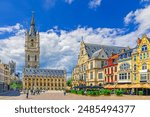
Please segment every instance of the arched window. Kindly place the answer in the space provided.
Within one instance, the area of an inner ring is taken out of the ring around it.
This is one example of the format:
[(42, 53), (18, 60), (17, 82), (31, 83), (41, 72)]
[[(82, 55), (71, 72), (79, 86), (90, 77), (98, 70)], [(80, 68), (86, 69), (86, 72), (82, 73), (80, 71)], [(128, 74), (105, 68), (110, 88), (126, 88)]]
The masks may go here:
[(147, 51), (147, 45), (143, 45), (142, 47), (142, 51)]
[(147, 64), (145, 63), (143, 64), (142, 65), (142, 70), (146, 70), (147, 68)]
[(28, 54), (28, 61), (30, 61), (30, 56)]

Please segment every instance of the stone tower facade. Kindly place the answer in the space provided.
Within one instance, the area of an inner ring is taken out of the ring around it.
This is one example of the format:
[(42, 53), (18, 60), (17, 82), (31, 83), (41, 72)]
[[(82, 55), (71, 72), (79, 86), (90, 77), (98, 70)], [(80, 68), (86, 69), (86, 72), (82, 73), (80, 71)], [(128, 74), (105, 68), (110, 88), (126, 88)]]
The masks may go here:
[(31, 22), (30, 26), (30, 30), (27, 30), (25, 36), (25, 68), (39, 68), (40, 58), (39, 60), (40, 52), (40, 45), (39, 32), (36, 30), (34, 18), (34, 14), (32, 14)]

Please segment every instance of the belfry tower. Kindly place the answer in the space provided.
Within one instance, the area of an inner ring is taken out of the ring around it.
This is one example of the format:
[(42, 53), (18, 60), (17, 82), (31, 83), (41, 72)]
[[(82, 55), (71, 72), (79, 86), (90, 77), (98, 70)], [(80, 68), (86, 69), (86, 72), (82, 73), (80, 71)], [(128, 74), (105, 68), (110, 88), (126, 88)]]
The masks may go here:
[(34, 18), (34, 14), (32, 12), (31, 25), (30, 23), (30, 28), (29, 32), (27, 29), (25, 36), (25, 68), (39, 68), (39, 63), (40, 59), (39, 61), (40, 51), (40, 45), (39, 32), (36, 30)]

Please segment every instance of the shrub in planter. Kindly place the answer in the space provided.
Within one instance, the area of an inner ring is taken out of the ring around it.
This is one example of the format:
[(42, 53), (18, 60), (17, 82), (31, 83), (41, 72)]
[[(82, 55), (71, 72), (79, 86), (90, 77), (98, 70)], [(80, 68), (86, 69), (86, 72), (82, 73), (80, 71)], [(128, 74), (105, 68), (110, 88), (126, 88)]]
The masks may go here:
[(89, 91), (87, 91), (87, 95), (90, 95), (91, 92)]
[(100, 93), (99, 91), (95, 91), (97, 97), (98, 95), (99, 97)]
[(77, 91), (75, 90), (71, 90), (71, 93), (76, 94), (77, 94)]
[(104, 91), (104, 95), (110, 95), (111, 94), (111, 90), (105, 89)]
[(138, 91), (139, 95), (143, 95), (143, 91), (139, 91), (139, 93)]
[(122, 96), (123, 95), (123, 91), (118, 89), (115, 91), (115, 94), (118, 96)]
[(104, 90), (106, 89), (101, 89), (99, 90), (100, 94), (100, 95), (104, 95)]
[(78, 92), (77, 90), (77, 94), (83, 95), (84, 93), (84, 91), (83, 90), (79, 90)]

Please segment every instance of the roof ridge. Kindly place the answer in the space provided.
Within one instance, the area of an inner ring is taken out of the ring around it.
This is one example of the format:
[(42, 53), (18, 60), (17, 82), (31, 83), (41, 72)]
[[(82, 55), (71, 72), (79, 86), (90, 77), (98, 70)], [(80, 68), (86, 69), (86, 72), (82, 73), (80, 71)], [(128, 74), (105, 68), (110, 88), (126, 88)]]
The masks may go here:
[(108, 45), (99, 44), (91, 43), (85, 43), (84, 41), (85, 46), (87, 44), (91, 45), (95, 45), (102, 46), (109, 47), (113, 46), (114, 47), (126, 48), (128, 47), (120, 46)]

